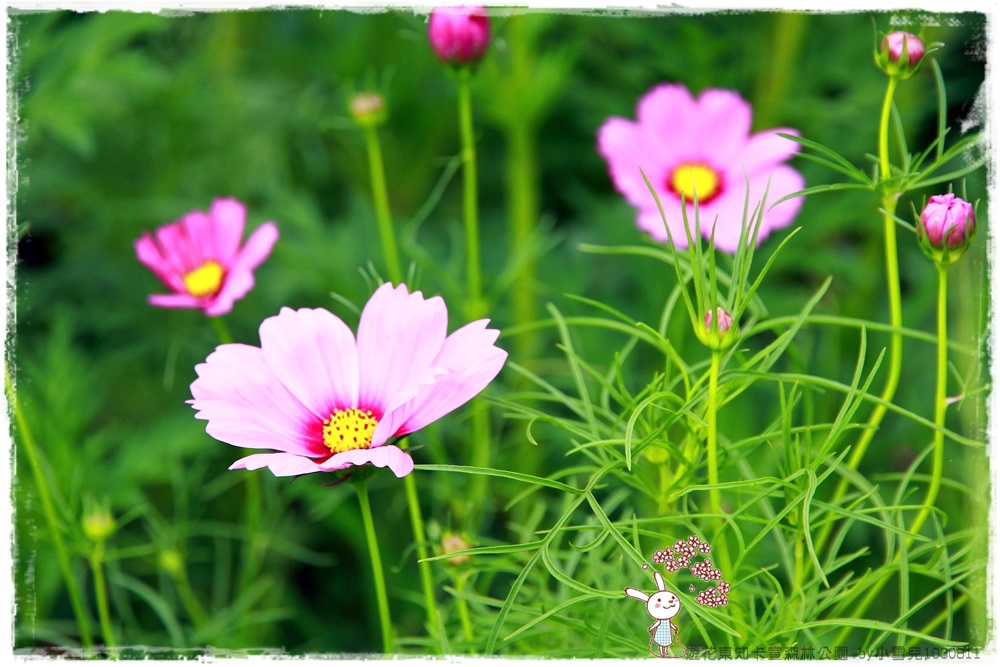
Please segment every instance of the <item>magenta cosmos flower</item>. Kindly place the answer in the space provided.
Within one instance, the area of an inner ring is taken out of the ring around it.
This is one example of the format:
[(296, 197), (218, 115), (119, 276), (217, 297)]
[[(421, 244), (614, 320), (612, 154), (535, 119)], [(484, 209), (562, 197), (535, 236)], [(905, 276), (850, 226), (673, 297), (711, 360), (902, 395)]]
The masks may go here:
[(924, 236), (933, 248), (939, 249), (944, 247), (957, 248), (965, 244), (974, 231), (975, 219), (974, 206), (951, 193), (942, 195), (932, 196), (919, 216), (918, 235)]
[[(804, 187), (802, 175), (784, 163), (798, 150), (798, 143), (778, 136), (779, 132), (798, 134), (792, 129), (775, 129), (751, 135), (751, 106), (734, 91), (707, 89), (696, 100), (682, 84), (661, 84), (650, 91), (637, 102), (637, 121), (614, 117), (607, 120), (598, 132), (598, 150), (608, 163), (611, 179), (630, 204), (638, 208), (638, 226), (660, 242), (669, 240), (654, 198), (643, 179), (643, 170), (660, 199), (673, 241), (679, 248), (687, 246), (682, 210), (682, 196), (686, 199), (689, 224), (694, 230), (694, 198), (697, 191), (700, 227), (708, 239), (715, 224), (715, 246), (732, 253), (738, 248), (749, 179), (749, 214), (760, 203), (767, 188), (767, 201), (773, 202)], [(765, 211), (757, 241), (761, 241), (771, 232), (789, 225), (801, 207), (801, 200), (795, 197)]]
[(483, 6), (447, 6), (435, 8), (431, 13), (428, 25), (428, 35), (432, 48), (439, 59), (447, 63), (461, 65), (478, 62), (483, 56), (489, 44), (490, 34), (489, 19)]
[(498, 374), (508, 354), (494, 345), (499, 331), (486, 328), (488, 320), (475, 321), (447, 336), (447, 309), (441, 297), (425, 299), (420, 292), (410, 294), (404, 284), (395, 288), (387, 282), (376, 291), (361, 313), (357, 338), (339, 318), (324, 309), (282, 309), (279, 315), (266, 319), (260, 327), (261, 347), (230, 343), (218, 347), (196, 370), (198, 377), (191, 386), (196, 417), (208, 421), (207, 432), (215, 438), (238, 447), (274, 451), (252, 454), (233, 463), (230, 469), (268, 468), (278, 477), (337, 470), (366, 463), (389, 468), (400, 478), (412, 472), (413, 458), (388, 441), (420, 429), (469, 401)]
[(150, 295), (149, 304), (169, 308), (200, 308), (209, 316), (220, 316), (230, 312), (235, 301), (245, 296), (254, 285), (254, 271), (269, 255), (278, 237), (278, 230), (273, 222), (266, 222), (254, 231), (244, 246), (240, 247), (246, 219), (246, 207), (236, 199), (214, 199), (210, 212), (192, 211), (176, 222), (162, 226), (154, 234), (146, 233), (134, 243), (138, 257), (173, 293)]

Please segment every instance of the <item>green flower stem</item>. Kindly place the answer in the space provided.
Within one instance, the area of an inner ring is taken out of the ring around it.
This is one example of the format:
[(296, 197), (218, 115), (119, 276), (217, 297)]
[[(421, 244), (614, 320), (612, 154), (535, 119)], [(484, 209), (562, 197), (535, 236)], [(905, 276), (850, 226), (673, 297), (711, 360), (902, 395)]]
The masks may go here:
[(110, 618), (103, 567), (104, 543), (98, 542), (91, 553), (89, 560), (93, 577), (95, 596), (100, 622), (104, 645), (110, 656), (116, 658), (117, 649)]
[[(938, 263), (939, 288), (938, 293), (938, 308), (937, 383), (935, 403), (935, 423), (940, 429), (944, 427), (946, 410), (947, 360), (947, 266)], [(944, 460), (944, 431), (935, 429), (931, 483), (922, 509), (909, 531), (914, 534), (919, 532), (934, 506), (941, 484)]]
[(178, 570), (172, 570), (168, 572), (173, 580), (179, 596), (181, 603), (189, 617), (199, 631), (203, 630), (208, 624), (209, 618), (203, 607), (192, 590), (184, 564)]
[[(429, 556), (415, 479), (412, 474), (404, 476), (404, 484), (418, 558), (418, 564), (424, 595), (425, 607), (427, 615), (428, 629), (431, 635), (443, 640), (440, 625), (440, 615), (437, 608), (433, 577), (430, 562), (426, 560)], [(440, 649), (443, 654), (443, 643)]]
[[(879, 151), (880, 179), (883, 183), (882, 209), (887, 213), (883, 216), (884, 227), (886, 272), (891, 326), (888, 375), (881, 397), (881, 402), (874, 408), (863, 433), (852, 451), (846, 465), (850, 471), (856, 471), (878, 429), (898, 386), (902, 363), (902, 314), (896, 234), (896, 224), (894, 218), (899, 193), (885, 185), (885, 181), (890, 178), (891, 168), (889, 157), (889, 125), (894, 93), (899, 80), (890, 77), (881, 114), (879, 132)], [(816, 552), (821, 551), (826, 544), (835, 522), (826, 523), (815, 543)], [(837, 504), (847, 491), (849, 484), (847, 476), (842, 476), (831, 499), (831, 504)]]
[[(709, 381), (707, 414), (706, 416), (708, 432), (707, 439), (708, 485), (716, 487), (719, 483), (717, 415), (718, 409), (718, 380), (721, 364), (721, 351), (713, 349), (712, 354)], [(723, 531), (722, 510), (719, 488), (710, 488), (709, 493), (709, 499), (710, 511), (714, 516), (713, 522), (717, 528), (713, 550), (717, 555), (720, 567), (727, 577), (735, 578)]]
[(392, 630), (382, 564), (368, 496), (367, 481), (362, 481), (353, 484), (357, 493), (366, 536), (376, 593), (376, 599), (379, 612), (384, 654), (393, 654)]
[(462, 146), (464, 201), (464, 214), (466, 238), (467, 274), (467, 314), (470, 319), (477, 319), (481, 317), (483, 309), (480, 267), (480, 252), (478, 218), (478, 205), (476, 156), (471, 97), (471, 72), (467, 67), (459, 71), (459, 115)]
[(63, 540), (57, 515), (45, 475), (40, 463), (32, 435), (13, 386), (9, 371), (5, 366), (5, 386), (9, 402), (13, 410), (17, 427), (34, 476), (43, 511), (56, 551), (57, 559), (64, 578), (76, 620), (82, 644), (85, 649), (91, 649), (93, 645), (89, 622), (72, 568), (67, 548)]
[(463, 595), (468, 574), (465, 572), (458, 572), (455, 577), (455, 588), (457, 593), (456, 600), (458, 604), (459, 614), (465, 640), (471, 643), (474, 639), (473, 629), (467, 603)]
[(213, 327), (216, 331), (222, 344), (228, 344), (233, 342), (233, 338), (222, 316), (218, 316), (214, 317), (210, 317), (209, 320)]
[[(264, 548), (262, 542), (266, 537), (262, 536), (260, 530), (262, 511), (262, 503), (261, 478), (259, 474), (249, 473), (245, 477), (244, 534), (242, 565), (239, 580), (239, 592), (241, 596), (249, 590), (256, 581)], [(241, 632), (244, 643), (253, 643), (255, 628), (251, 625), (246, 625)]]
[(381, 148), (376, 128), (372, 126), (366, 126), (365, 131), (374, 205), (381, 244), (390, 281), (396, 284), (402, 282), (403, 276), (394, 233), (389, 203)]

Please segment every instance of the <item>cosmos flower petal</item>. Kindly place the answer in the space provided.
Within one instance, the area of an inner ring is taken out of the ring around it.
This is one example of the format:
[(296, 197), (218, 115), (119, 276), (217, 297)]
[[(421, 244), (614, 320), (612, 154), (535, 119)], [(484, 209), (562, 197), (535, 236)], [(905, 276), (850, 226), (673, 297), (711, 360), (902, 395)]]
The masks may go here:
[(701, 94), (697, 101), (698, 115), (698, 125), (695, 134), (701, 138), (700, 148), (713, 165), (724, 165), (738, 159), (748, 140), (751, 124), (751, 109), (749, 104), (733, 91), (716, 89), (708, 89)]
[(758, 133), (750, 137), (738, 161), (748, 174), (754, 174), (785, 162), (800, 150), (800, 145), (795, 141), (779, 136), (779, 133), (796, 135), (800, 134), (796, 130), (788, 128), (782, 128)]
[[(788, 226), (801, 208), (802, 198), (790, 199), (772, 208), (772, 203), (787, 195), (802, 189), (805, 185), (804, 180), (798, 172), (786, 165), (780, 165), (767, 172), (749, 177), (750, 194), (749, 199), (748, 223), (753, 224), (755, 211), (766, 195), (764, 218), (758, 233), (758, 243), (762, 242), (774, 231)], [(724, 252), (735, 253), (739, 245), (746, 192), (746, 180), (742, 180), (742, 193), (739, 197), (735, 196), (735, 188), (733, 195), (721, 198), (711, 207), (712, 216), (718, 219), (715, 232), (715, 245)], [(706, 211), (702, 211), (702, 219), (704, 225)]]
[(367, 449), (357, 449), (336, 454), (318, 466), (322, 471), (330, 471), (346, 468), (352, 465), (361, 465), (369, 463), (377, 467), (388, 467), (399, 479), (411, 473), (414, 467), (414, 461), (410, 456), (394, 445), (386, 445)]
[(443, 344), (447, 333), (447, 310), (441, 297), (425, 299), (419, 291), (410, 294), (404, 284), (394, 288), (389, 282), (377, 289), (362, 311), (359, 323), (357, 339), (360, 373), (359, 404), (386, 410), (388, 401), (402, 391), (410, 391), (419, 385), (432, 380), (428, 372)]
[(269, 255), (278, 237), (277, 227), (270, 221), (259, 226), (251, 236), (230, 267), (220, 291), (206, 309), (206, 315), (215, 316), (227, 313), (231, 310), (235, 301), (245, 296), (254, 286), (254, 271)]
[(468, 402), (485, 388), (499, 373), (507, 358), (507, 352), (493, 345), (500, 333), (493, 329), (487, 329), (488, 320), (479, 320), (460, 328), (447, 338), (436, 363), (449, 369), (449, 373), (433, 383), (423, 387), (408, 409), (409, 415), (399, 432), (403, 434), (419, 430)]
[(215, 221), (213, 232), (214, 253), (220, 263), (224, 265), (230, 265), (236, 257), (244, 231), (246, 215), (246, 206), (233, 198), (221, 198), (213, 201), (210, 212), (211, 219)]
[(660, 170), (650, 166), (648, 149), (641, 149), (645, 145), (641, 129), (636, 123), (620, 118), (610, 118), (598, 131), (598, 151), (606, 159), (611, 179), (630, 204), (639, 207), (655, 207), (655, 201), (642, 176), (642, 172), (646, 170), (647, 178), (651, 170), (654, 175)]
[(154, 306), (166, 308), (196, 308), (201, 306), (203, 299), (186, 294), (154, 294), (148, 296), (148, 303)]
[[(659, 210), (655, 208), (646, 210), (640, 210), (637, 217), (637, 226), (642, 230), (648, 233), (656, 240), (666, 243), (672, 238), (673, 242), (677, 248), (684, 249), (688, 246), (683, 214), (683, 208), (679, 202), (671, 199), (663, 203), (664, 212), (670, 231), (669, 237)], [(694, 232), (693, 206), (689, 216), (689, 223), (692, 227), (692, 236)]]
[[(651, 154), (647, 158), (651, 163), (654, 157), (659, 165), (665, 159), (670, 161), (681, 155), (685, 160), (697, 157), (698, 137), (693, 135), (691, 128), (697, 125), (699, 109), (687, 88), (679, 84), (662, 84), (655, 87), (641, 98), (637, 105), (637, 120), (643, 131), (643, 144), (636, 148)], [(656, 178), (649, 168), (645, 170), (651, 181)]]
[(194, 367), (198, 377), (190, 386), (193, 398), (190, 402), (197, 411), (196, 418), (207, 420), (206, 431), (215, 438), (235, 446), (250, 448), (262, 448), (309, 456), (323, 455), (329, 452), (311, 438), (311, 429), (315, 423), (313, 415), (286, 387), (283, 381), (270, 369), (260, 348), (241, 344), (226, 344), (218, 346), (205, 362)]
[(266, 467), (277, 477), (293, 476), (316, 472), (323, 470), (311, 459), (286, 453), (264, 453), (250, 455), (236, 461), (230, 466), (229, 470), (243, 469), (250, 470), (255, 470)]
[(344, 409), (355, 407), (358, 402), (358, 355), (353, 333), (338, 317), (323, 309), (295, 309), (283, 308), (278, 315), (264, 320), (259, 330), (263, 357), (271, 370), (287, 389), (320, 420), (326, 419), (333, 409)]

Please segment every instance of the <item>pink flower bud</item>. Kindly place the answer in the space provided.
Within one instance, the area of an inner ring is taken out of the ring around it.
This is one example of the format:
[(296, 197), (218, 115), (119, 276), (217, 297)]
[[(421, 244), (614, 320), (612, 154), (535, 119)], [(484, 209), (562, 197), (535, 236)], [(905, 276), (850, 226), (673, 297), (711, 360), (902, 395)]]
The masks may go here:
[(889, 34), (883, 39), (881, 46), (883, 50), (888, 50), (889, 60), (894, 63), (900, 62), (904, 54), (904, 40), (907, 57), (903, 64), (916, 65), (924, 56), (926, 51), (924, 44), (921, 39), (914, 34), (902, 31), (897, 31)]
[(975, 217), (973, 206), (952, 193), (932, 196), (920, 215), (917, 232), (926, 237), (932, 247), (940, 249), (944, 247), (955, 248), (964, 245), (974, 229)]
[[(726, 333), (730, 328), (732, 326), (733, 320), (730, 314), (720, 307), (716, 307), (716, 311), (718, 318), (718, 333), (721, 335)], [(710, 331), (712, 326), (712, 312), (708, 311), (705, 315), (704, 320), (706, 330)]]
[(430, 15), (428, 32), (431, 45), (438, 58), (447, 63), (461, 65), (477, 63), (483, 56), (489, 44), (490, 34), (489, 19), (483, 6), (466, 7), (455, 6), (435, 8)]

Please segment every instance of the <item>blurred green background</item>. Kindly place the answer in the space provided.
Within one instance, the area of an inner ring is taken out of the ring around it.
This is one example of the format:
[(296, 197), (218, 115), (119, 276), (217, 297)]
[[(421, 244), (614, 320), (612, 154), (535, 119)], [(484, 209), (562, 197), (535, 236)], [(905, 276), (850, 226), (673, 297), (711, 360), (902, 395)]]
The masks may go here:
[[(350, 492), (263, 475), (267, 544), (251, 592), (237, 597), (231, 585), (244, 545), (242, 476), (225, 470), (240, 452), (207, 436), (186, 402), (196, 365), (218, 342), (201, 313), (150, 308), (145, 297), (163, 288), (135, 258), (134, 239), (220, 196), (234, 196), (249, 206), (248, 229), (272, 219), (282, 234), (273, 254), (256, 273), (257, 285), (227, 318), (236, 340), (256, 344), (258, 323), (283, 307), (330, 307), (353, 325), (357, 320), (331, 293), (361, 305), (371, 290), (359, 267), (383, 268), (370, 198), (364, 137), (346, 115), (351, 92), (376, 88), (386, 97), (391, 119), (380, 131), (392, 204), (405, 258), (417, 262), (419, 289), (445, 295), (453, 329), (461, 323), (462, 247), (460, 183), (442, 180), (458, 152), (456, 84), (427, 45), (425, 17), (404, 11), (364, 14), (338, 10), (275, 10), (159, 15), (144, 13), (13, 12), (9, 25), (16, 147), (16, 220), (28, 233), (17, 242), (16, 315), (10, 345), (18, 391), (69, 524), (77, 525), (86, 497), (107, 498), (120, 524), (108, 573), (121, 642), (154, 646), (282, 647), (291, 652), (370, 652), (379, 648), (373, 609), (363, 604), (368, 585), (363, 535)], [(655, 323), (674, 278), (660, 263), (579, 252), (578, 244), (645, 244), (595, 148), (596, 129), (611, 115), (634, 118), (636, 100), (658, 82), (736, 89), (754, 105), (754, 130), (791, 126), (860, 165), (870, 165), (886, 78), (872, 63), (875, 29), (889, 31), (893, 17), (921, 20), (916, 14), (726, 13), (678, 14), (530, 12), (512, 19), (502, 10), (493, 17), (494, 43), (474, 81), (485, 277), (493, 321), (501, 330), (555, 302), (567, 312), (584, 312), (565, 292), (601, 300), (640, 320)], [(772, 313), (795, 312), (828, 275), (835, 278), (820, 310), (886, 321), (881, 230), (875, 195), (850, 192), (810, 196), (796, 222), (803, 229), (779, 259), (761, 294)], [(14, 477), (16, 648), (72, 645), (75, 627), (26, 463), (18, 452)], [(925, 36), (947, 44), (937, 56), (947, 85), (949, 125), (968, 122), (986, 73), (984, 15), (931, 16)], [(985, 174), (968, 178), (970, 198), (980, 197), (980, 235), (973, 252), (952, 270), (955, 341), (985, 350), (987, 222)], [(522, 283), (508, 245), (509, 181), (519, 173), (533, 183), (540, 258), (535, 276)], [(935, 275), (908, 234), (900, 242), (905, 324), (932, 332)], [(912, 146), (926, 147), (936, 134), (935, 80), (928, 68), (899, 87), (896, 100)], [(803, 361), (817, 375), (849, 380), (857, 353), (857, 334), (803, 341)], [(211, 628), (191, 631), (161, 558), (170, 551), (182, 556), (192, 586), (213, 616)], [(874, 448), (865, 463), (873, 470), (903, 470), (920, 446), (898, 421), (886, 420), (888, 447)], [(544, 373), (555, 353), (551, 331), (531, 339), (501, 338), (516, 362)], [(417, 592), (409, 529), (385, 531), (382, 558)], [(523, 471), (524, 429), (498, 419), (494, 466)], [(405, 501), (391, 479), (373, 483), (374, 510), (404, 526)], [(769, 420), (749, 400), (726, 408), (732, 437), (753, 432)], [(896, 402), (929, 413), (930, 375), (902, 383)], [(421, 635), (422, 610), (404, 597), (393, 617), (402, 635)], [(960, 412), (965, 432), (983, 437), (986, 426), (981, 404), (971, 403)], [(459, 429), (437, 432), (442, 451), (465, 463)], [(578, 353), (602, 358), (607, 344), (599, 333), (582, 333)], [(810, 185), (834, 181), (836, 175), (802, 159), (795, 161)], [(543, 475), (562, 453), (540, 452), (525, 472)], [(903, 359), (922, 366), (932, 347), (907, 341)], [(506, 519), (500, 510), (486, 533), (502, 541)], [(428, 489), (427, 506), (437, 507), (450, 488)], [(456, 519), (443, 513), (426, 517), (443, 528)], [(763, 246), (768, 253), (785, 234), (777, 233)], [(910, 219), (910, 200), (903, 200), (899, 215)], [(872, 350), (888, 341), (872, 333)]]

